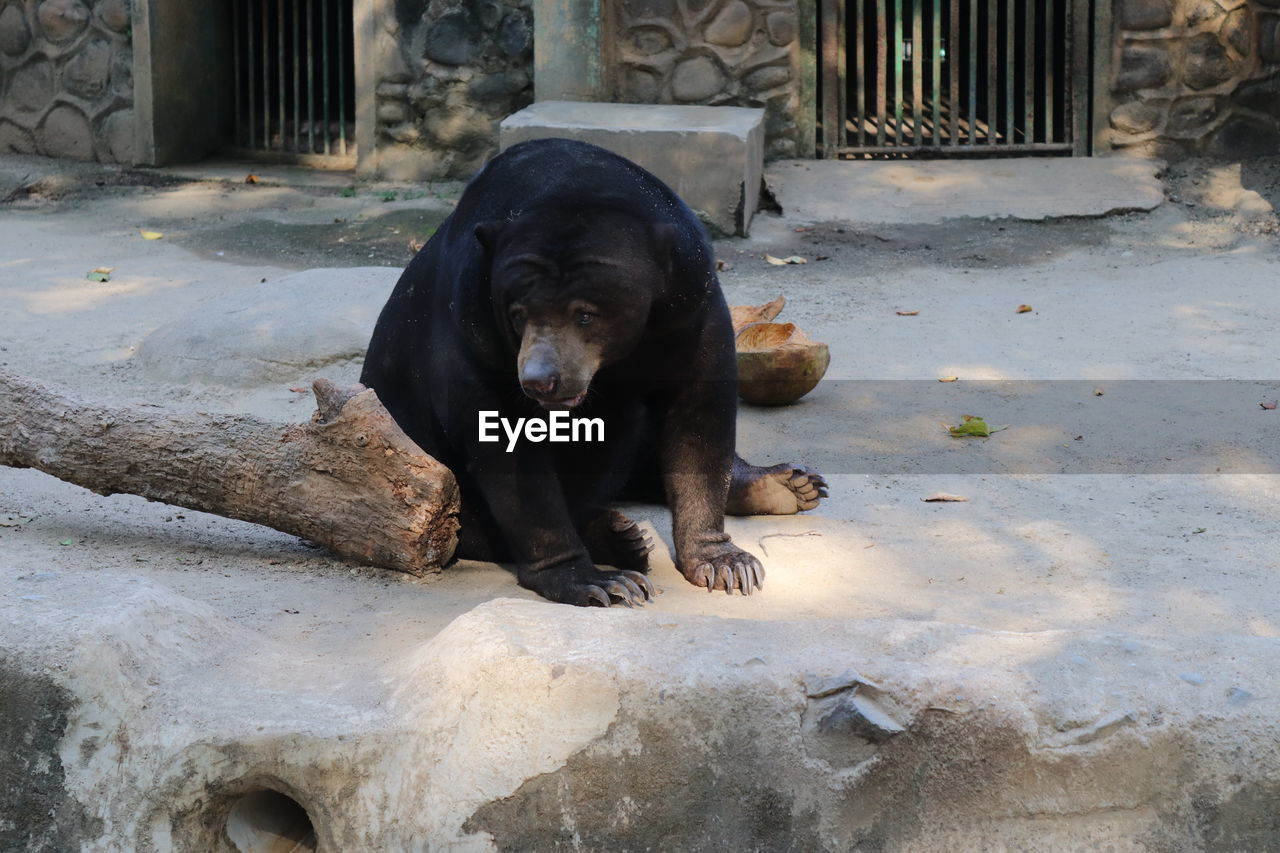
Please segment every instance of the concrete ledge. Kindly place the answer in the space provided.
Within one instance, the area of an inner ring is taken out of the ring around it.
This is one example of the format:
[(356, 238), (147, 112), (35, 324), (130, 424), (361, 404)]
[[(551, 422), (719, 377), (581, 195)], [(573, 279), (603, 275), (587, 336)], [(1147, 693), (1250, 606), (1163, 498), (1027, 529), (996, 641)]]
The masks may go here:
[(292, 629), (271, 637), (157, 583), (120, 574), (0, 570), (0, 682), (6, 690), (0, 718), (10, 735), (0, 765), (8, 823), (0, 823), (0, 849), (189, 850), (235, 853), (226, 835), (261, 833), (285, 821), (305, 824), (325, 851), (613, 849), (756, 850), (1274, 850), (1280, 765), (1274, 637), (1163, 638), (1090, 631), (1007, 632), (918, 620), (755, 621), (643, 611), (577, 609), (532, 601), (492, 600), (393, 654), (377, 641), (318, 656), (307, 633)]
[(559, 137), (594, 143), (638, 163), (671, 186), (714, 232), (746, 236), (757, 205), (763, 165), (763, 110), (735, 107), (644, 105), (557, 101), (541, 101), (505, 119), (501, 124), (500, 145), (502, 149), (530, 139)]
[(1026, 158), (983, 160), (911, 161), (781, 161), (770, 164), (765, 177), (787, 217), (812, 222), (839, 222), (851, 224), (926, 224), (961, 218), (1008, 218), (1035, 220), (1063, 217), (1087, 217), (1153, 209), (1165, 200), (1157, 175), (1164, 165), (1156, 161), (1125, 157), (1091, 158)]

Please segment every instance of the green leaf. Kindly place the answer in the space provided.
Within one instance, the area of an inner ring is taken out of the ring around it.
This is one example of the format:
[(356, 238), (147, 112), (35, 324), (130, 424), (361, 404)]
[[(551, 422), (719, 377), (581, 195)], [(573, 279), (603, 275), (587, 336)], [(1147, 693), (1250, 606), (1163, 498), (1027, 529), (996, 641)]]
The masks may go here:
[(110, 274), (93, 271), (86, 274), (86, 279), (93, 282), (100, 283), (110, 282)]
[(59, 540), (59, 545), (64, 546), (69, 546), (73, 544), (73, 539), (65, 539), (60, 541)]
[(344, 198), (350, 198), (355, 197), (356, 193), (356, 186), (348, 186), (342, 190), (341, 195)]
[(962, 415), (963, 421), (959, 426), (948, 426), (949, 433), (954, 437), (988, 437), (995, 432), (1008, 428), (1009, 425), (991, 426), (981, 417), (969, 415)]

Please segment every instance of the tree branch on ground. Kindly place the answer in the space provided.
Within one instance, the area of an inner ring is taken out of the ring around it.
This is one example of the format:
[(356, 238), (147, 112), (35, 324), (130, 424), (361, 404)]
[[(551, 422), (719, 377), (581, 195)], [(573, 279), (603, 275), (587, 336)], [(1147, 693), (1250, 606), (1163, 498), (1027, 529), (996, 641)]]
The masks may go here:
[(372, 390), (318, 379), (312, 384), (318, 407), (309, 424), (280, 424), (245, 415), (188, 413), (149, 404), (124, 406), (83, 399), (0, 368), (0, 465), (35, 469), (103, 495), (130, 494), (187, 508), (260, 524), (312, 541), (347, 559), (419, 575), (439, 570), (451, 557), (457, 542), (459, 494), (452, 472), (424, 452), (401, 431)]

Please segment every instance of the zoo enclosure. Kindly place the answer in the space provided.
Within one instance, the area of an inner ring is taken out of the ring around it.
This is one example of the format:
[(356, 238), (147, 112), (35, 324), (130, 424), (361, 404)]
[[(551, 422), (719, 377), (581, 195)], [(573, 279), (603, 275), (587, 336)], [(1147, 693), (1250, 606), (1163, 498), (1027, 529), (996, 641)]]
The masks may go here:
[(231, 0), (234, 102), (234, 152), (259, 159), (278, 159), (322, 165), (354, 166), (355, 81), (353, 31), (353, 0)]
[(1000, 155), (1013, 153), (1088, 154), (1089, 148), (1091, 9), (1089, 0), (819, 0), (820, 69), (819, 74), (820, 152), (823, 157)]

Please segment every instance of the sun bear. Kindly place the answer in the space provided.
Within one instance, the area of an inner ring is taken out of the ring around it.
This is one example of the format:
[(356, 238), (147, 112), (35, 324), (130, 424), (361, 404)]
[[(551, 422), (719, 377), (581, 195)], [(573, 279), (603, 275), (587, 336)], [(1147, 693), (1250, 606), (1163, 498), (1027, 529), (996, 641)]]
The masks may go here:
[[(651, 544), (640, 527), (610, 506), (615, 499), (665, 500), (671, 511), (676, 566), (691, 583), (712, 590), (750, 594), (761, 587), (765, 572), (756, 558), (734, 545), (724, 530), (724, 514), (792, 513), (813, 508), (827, 494), (824, 478), (797, 465), (753, 467), (735, 455), (736, 367), (733, 331), (708, 240), (696, 216), (666, 185), (639, 166), (601, 148), (574, 140), (548, 139), (521, 143), (496, 156), (469, 182), (455, 209), (406, 268), (376, 323), (362, 376), (410, 438), (456, 473), (462, 496), (458, 557), (515, 563), (519, 583), (553, 601), (582, 605), (639, 604), (655, 593), (645, 574)], [(565, 415), (603, 426), (592, 440), (540, 441)], [(498, 422), (509, 431), (493, 440)]]

